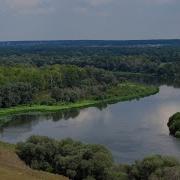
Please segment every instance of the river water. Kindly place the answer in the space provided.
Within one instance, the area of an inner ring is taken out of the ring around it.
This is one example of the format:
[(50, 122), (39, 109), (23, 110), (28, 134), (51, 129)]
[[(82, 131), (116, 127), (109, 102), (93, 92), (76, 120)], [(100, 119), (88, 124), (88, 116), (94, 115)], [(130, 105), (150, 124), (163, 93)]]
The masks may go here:
[(180, 89), (166, 86), (161, 86), (158, 94), (141, 99), (125, 102), (121, 102), (102, 107), (92, 107), (79, 110), (74, 110), (66, 112), (61, 112), (45, 115), (30, 114), (25, 115), (13, 116), (14, 120), (5, 127), (0, 130), (0, 140), (12, 143), (15, 143), (26, 139), (32, 135), (43, 135), (59, 139), (66, 138), (68, 137), (88, 143), (95, 143), (105, 145), (112, 153), (116, 162), (125, 163), (131, 163), (148, 155), (157, 154), (180, 156), (180, 140), (177, 139), (169, 135), (169, 131), (167, 126), (168, 118), (176, 112), (180, 111)]

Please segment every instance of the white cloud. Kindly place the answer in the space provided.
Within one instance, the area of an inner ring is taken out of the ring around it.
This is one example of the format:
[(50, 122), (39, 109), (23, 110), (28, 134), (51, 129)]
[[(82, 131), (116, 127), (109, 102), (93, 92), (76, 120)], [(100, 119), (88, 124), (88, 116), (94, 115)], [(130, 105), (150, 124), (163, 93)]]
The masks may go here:
[[(0, 4), (6, 4), (7, 7), (17, 11), (22, 11), (37, 10), (41, 9), (41, 11), (43, 11), (46, 9), (52, 8), (55, 4), (61, 6), (61, 4), (65, 4), (66, 1), (70, 3), (77, 4), (77, 6), (80, 5), (80, 6), (84, 4), (84, 5), (94, 7), (98, 7), (112, 3), (119, 3), (128, 1), (130, 0), (0, 0)], [(141, 2), (156, 3), (160, 4), (169, 3), (173, 3), (177, 1), (178, 0), (137, 0)], [(43, 8), (44, 10), (42, 10)], [(83, 10), (84, 12), (84, 9)]]
[(29, 8), (35, 8), (39, 6), (41, 2), (41, 0), (6, 0), (7, 5), (11, 8), (16, 8), (20, 9)]
[[(132, 0), (80, 0), (82, 3), (83, 1), (92, 6), (99, 6), (112, 3), (120, 3), (129, 1), (129, 2)], [(160, 4), (169, 3), (174, 3), (178, 1), (176, 0), (139, 0), (139, 2), (143, 2), (156, 3)], [(138, 3), (138, 0), (137, 1)]]
[[(1, 11), (4, 10), (10, 9), (12, 11), (8, 11), (11, 12), (15, 13), (32, 14), (42, 14), (54, 12), (56, 9), (63, 8), (63, 7), (68, 9), (66, 10), (69, 11), (73, 9), (77, 12), (83, 13), (87, 13), (93, 9), (97, 10), (98, 14), (102, 14), (106, 16), (107, 12), (98, 12), (103, 10), (107, 10), (107, 6), (116, 6), (116, 4), (122, 4), (122, 7), (126, 1), (130, 4), (131, 0), (0, 0), (0, 7)], [(156, 4), (168, 4), (177, 2), (177, 0), (135, 0), (139, 3), (143, 3), (143, 2), (147, 3)]]
[[(11, 9), (15, 12), (18, 13), (22, 13), (26, 14), (33, 13), (37, 14), (38, 13), (42, 14), (47, 13), (53, 11), (53, 7), (51, 5), (50, 0), (4, 0), (4, 4), (5, 4), (7, 8)], [(0, 0), (1, 3), (2, 0)]]

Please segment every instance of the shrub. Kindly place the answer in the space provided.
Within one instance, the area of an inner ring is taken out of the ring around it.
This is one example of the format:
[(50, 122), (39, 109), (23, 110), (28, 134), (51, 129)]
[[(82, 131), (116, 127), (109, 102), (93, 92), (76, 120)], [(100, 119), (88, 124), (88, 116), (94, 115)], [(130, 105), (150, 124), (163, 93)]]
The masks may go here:
[(175, 159), (171, 157), (165, 156), (156, 155), (154, 156), (148, 157), (141, 161), (136, 161), (130, 168), (129, 173), (128, 171), (129, 177), (129, 179), (141, 180), (145, 180), (148, 179), (159, 171), (163, 171), (164, 168), (168, 168), (175, 167), (180, 165), (178, 161)]
[(180, 131), (176, 131), (175, 136), (175, 137), (180, 138)]
[(174, 135), (175, 137), (180, 138), (180, 113), (177, 113), (175, 114), (169, 118), (169, 121), (167, 125), (168, 125), (170, 132), (170, 134)]
[(23, 160), (32, 168), (60, 174), (64, 175), (72, 179), (78, 180), (87, 179), (106, 180), (110, 180), (110, 175), (109, 170), (113, 164), (112, 157), (111, 153), (107, 149), (100, 145), (94, 145), (84, 144), (68, 139), (58, 141), (45, 137), (36, 136), (32, 136), (24, 143), (19, 143), (17, 146), (17, 153), (19, 157)]
[(180, 166), (175, 166), (177, 167), (168, 167), (161, 169), (158, 170), (149, 177), (149, 180), (161, 180), (159, 179), (164, 180), (179, 180), (180, 178)]
[(160, 180), (158, 179), (167, 180), (171, 179), (173, 180), (180, 179), (180, 163), (174, 158), (167, 156), (153, 155), (155, 156), (148, 157), (141, 161), (137, 161), (131, 165), (118, 165), (113, 162), (111, 153), (103, 146), (99, 145), (82, 144), (81, 142), (75, 141), (71, 139), (66, 139), (59, 141), (51, 139), (47, 137), (36, 136), (32, 136), (25, 142), (17, 144), (17, 153), (20, 158), (25, 161), (26, 164), (35, 169), (63, 175), (68, 177), (74, 180)]

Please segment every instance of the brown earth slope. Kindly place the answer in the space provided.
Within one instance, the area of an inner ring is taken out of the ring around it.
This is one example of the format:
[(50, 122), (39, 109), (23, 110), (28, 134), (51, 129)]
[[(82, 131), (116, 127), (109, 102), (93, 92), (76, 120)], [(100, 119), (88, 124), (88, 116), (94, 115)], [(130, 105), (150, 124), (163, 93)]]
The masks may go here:
[(14, 146), (12, 145), (7, 144), (3, 143), (0, 143), (0, 180), (67, 180), (69, 179), (59, 175), (56, 175), (40, 171), (33, 170), (26, 166), (18, 157), (14, 151)]

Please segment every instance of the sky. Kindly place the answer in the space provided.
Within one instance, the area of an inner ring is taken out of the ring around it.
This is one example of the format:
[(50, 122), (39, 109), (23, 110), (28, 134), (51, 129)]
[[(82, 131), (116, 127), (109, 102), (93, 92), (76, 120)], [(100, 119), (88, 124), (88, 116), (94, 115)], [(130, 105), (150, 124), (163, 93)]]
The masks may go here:
[(21, 40), (93, 40), (97, 39), (100, 40), (119, 40), (142, 39), (180, 39), (180, 0), (0, 0), (0, 41)]

